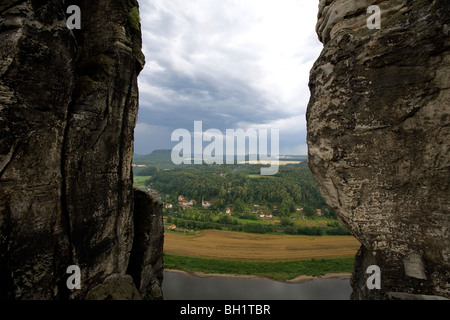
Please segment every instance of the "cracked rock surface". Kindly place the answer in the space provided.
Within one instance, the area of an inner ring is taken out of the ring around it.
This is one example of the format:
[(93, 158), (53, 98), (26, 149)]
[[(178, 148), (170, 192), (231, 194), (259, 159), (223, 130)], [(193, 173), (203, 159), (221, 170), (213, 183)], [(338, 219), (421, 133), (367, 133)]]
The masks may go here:
[[(310, 82), (311, 96), (307, 113), (309, 163), (323, 196), (342, 221), (363, 245), (357, 255), (352, 281), (354, 299), (382, 299), (396, 296), (395, 292), (413, 295), (450, 297), (450, 196), (450, 2), (445, 0), (425, 1), (368, 1), (320, 0), (317, 30), (324, 47), (311, 72)], [(381, 290), (368, 290), (366, 284), (368, 265), (378, 265), (381, 270)], [(366, 26), (368, 5), (378, 4), (381, 10), (381, 29), (370, 29)]]
[[(88, 291), (112, 275), (125, 276), (133, 244), (134, 228), (133, 219), (134, 201), (132, 173), (133, 139), (138, 107), (137, 77), (145, 62), (141, 49), (141, 32), (130, 25), (129, 12), (139, 4), (134, 0), (93, 1), (81, 0), (71, 2), (81, 8), (81, 30), (69, 30), (66, 24), (66, 1), (8, 0), (0, 3), (0, 298), (21, 299), (55, 299), (84, 298)], [(75, 264), (81, 268), (81, 290), (69, 291), (66, 285), (66, 268)]]

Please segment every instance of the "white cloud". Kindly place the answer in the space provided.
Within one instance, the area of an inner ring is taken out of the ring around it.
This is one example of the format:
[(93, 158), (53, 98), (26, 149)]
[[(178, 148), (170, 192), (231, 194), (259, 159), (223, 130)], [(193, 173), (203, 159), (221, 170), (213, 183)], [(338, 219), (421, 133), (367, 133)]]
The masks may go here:
[[(141, 108), (139, 121), (152, 125), (162, 125), (174, 128), (202, 119), (208, 126), (222, 130), (248, 124), (260, 125), (269, 123), (284, 127), (280, 132), (283, 137), (298, 135), (299, 141), (306, 139), (306, 126), (303, 118), (309, 98), (308, 80), (310, 70), (322, 47), (315, 33), (318, 3), (310, 0), (188, 0), (155, 0), (140, 2), (143, 37), (143, 49), (148, 62), (139, 79)], [(299, 148), (287, 139), (294, 150)], [(288, 143), (280, 143), (288, 148)]]

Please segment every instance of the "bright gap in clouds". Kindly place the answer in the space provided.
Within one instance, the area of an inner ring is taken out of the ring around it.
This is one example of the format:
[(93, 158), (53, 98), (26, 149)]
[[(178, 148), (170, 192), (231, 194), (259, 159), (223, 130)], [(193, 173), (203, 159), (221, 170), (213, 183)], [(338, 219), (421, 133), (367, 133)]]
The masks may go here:
[(227, 129), (276, 128), (280, 130), (280, 153), (285, 154), (306, 154), (306, 127), (305, 114), (309, 96), (308, 82), (310, 69), (320, 53), (322, 46), (315, 33), (318, 7), (318, 1), (304, 0), (153, 0), (140, 2), (143, 48), (147, 63), (139, 78), (140, 100), (139, 117), (135, 135), (135, 152), (139, 154), (149, 153), (155, 149), (170, 149), (177, 143), (170, 141), (171, 132), (179, 127), (192, 131), (194, 121), (202, 119), (204, 130), (215, 128), (223, 132)]

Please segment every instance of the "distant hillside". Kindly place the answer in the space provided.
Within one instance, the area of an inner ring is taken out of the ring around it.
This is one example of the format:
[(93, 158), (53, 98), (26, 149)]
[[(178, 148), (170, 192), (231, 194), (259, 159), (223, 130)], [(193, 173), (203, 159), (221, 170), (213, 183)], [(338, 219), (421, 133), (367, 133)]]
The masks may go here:
[[(164, 149), (162, 150), (154, 150), (151, 154), (143, 155), (139, 155), (135, 154), (133, 159), (134, 169), (135, 174), (141, 170), (142, 170), (143, 166), (151, 166), (155, 167), (159, 169), (168, 169), (178, 167), (188, 167), (192, 165), (182, 165), (178, 166), (174, 164), (171, 159), (171, 150)], [(302, 162), (301, 166), (307, 166), (306, 159), (307, 161), (307, 156), (297, 155), (280, 155), (280, 161), (300, 161)], [(201, 156), (192, 155), (191, 158), (197, 158)], [(247, 162), (249, 159), (249, 154), (245, 158)], [(237, 159), (235, 156), (235, 163), (237, 163)], [(224, 158), (224, 164), (226, 161), (224, 156)]]
[(135, 167), (135, 172), (139, 171), (140, 167), (138, 166), (153, 166), (159, 169), (167, 169), (171, 168), (176, 167), (173, 163), (171, 159), (171, 150), (154, 150), (151, 154), (145, 155), (139, 155), (135, 154), (133, 159), (133, 163)]

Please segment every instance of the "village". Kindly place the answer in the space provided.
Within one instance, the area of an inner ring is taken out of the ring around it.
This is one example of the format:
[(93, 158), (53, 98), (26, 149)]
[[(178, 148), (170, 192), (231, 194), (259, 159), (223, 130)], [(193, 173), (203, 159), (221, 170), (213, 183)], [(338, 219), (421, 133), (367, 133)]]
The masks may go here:
[[(254, 203), (253, 210), (244, 210), (243, 213), (252, 213), (257, 214), (260, 219), (273, 219), (274, 215), (270, 212), (266, 212), (260, 210), (260, 205)], [(188, 200), (181, 194), (178, 198), (178, 205), (180, 209), (187, 208), (195, 208), (197, 201), (193, 199)], [(202, 200), (202, 209), (210, 209), (212, 206), (212, 202), (208, 201)], [(164, 209), (172, 209), (174, 208), (173, 204), (169, 203), (164, 203)], [(232, 216), (232, 210), (229, 206), (225, 210), (225, 214)], [(320, 218), (322, 215), (322, 209), (316, 209), (316, 215)], [(302, 207), (296, 207), (296, 211), (300, 212), (304, 210)], [(278, 206), (272, 206), (272, 211), (278, 211)], [(155, 195), (159, 194), (154, 190), (150, 190)], [(217, 213), (220, 215), (224, 214), (221, 210)], [(303, 214), (302, 219), (307, 219)]]
[[(250, 233), (271, 234), (302, 235), (349, 235), (348, 231), (343, 227), (329, 207), (322, 200), (308, 169), (303, 167), (283, 168), (279, 176), (268, 178), (254, 174), (250, 167), (236, 167), (236, 172), (231, 171), (231, 168), (209, 167), (187, 168), (180, 170), (160, 170), (154, 169), (151, 176), (135, 176), (135, 187), (144, 189), (162, 202), (165, 229), (170, 232), (196, 233), (202, 230), (224, 230)], [(295, 193), (290, 192), (291, 188)]]
[[(147, 188), (147, 191), (153, 194), (157, 198), (163, 202), (163, 206), (165, 213), (173, 213), (177, 209), (181, 210), (188, 209), (193, 209), (200, 208), (197, 204), (196, 200), (187, 198), (180, 194), (177, 198), (178, 207), (169, 202), (164, 202), (160, 193), (154, 189)], [(260, 220), (273, 220), (276, 213), (279, 209), (279, 207), (275, 205), (271, 206), (262, 206), (258, 204), (254, 204), (252, 209), (244, 209), (243, 212), (235, 212), (238, 216), (242, 214), (254, 214)], [(303, 207), (296, 205), (295, 210), (299, 214), (292, 218), (294, 221), (307, 220), (307, 218), (303, 213)], [(201, 208), (205, 210), (211, 210), (213, 206), (213, 201), (201, 200)], [(218, 216), (226, 215), (231, 217), (233, 214), (233, 210), (231, 206), (222, 211), (216, 211)], [(322, 217), (322, 209), (315, 209), (315, 216)], [(172, 225), (168, 228), (172, 230), (176, 229), (176, 225)], [(228, 193), (232, 192), (232, 188), (228, 188)]]

